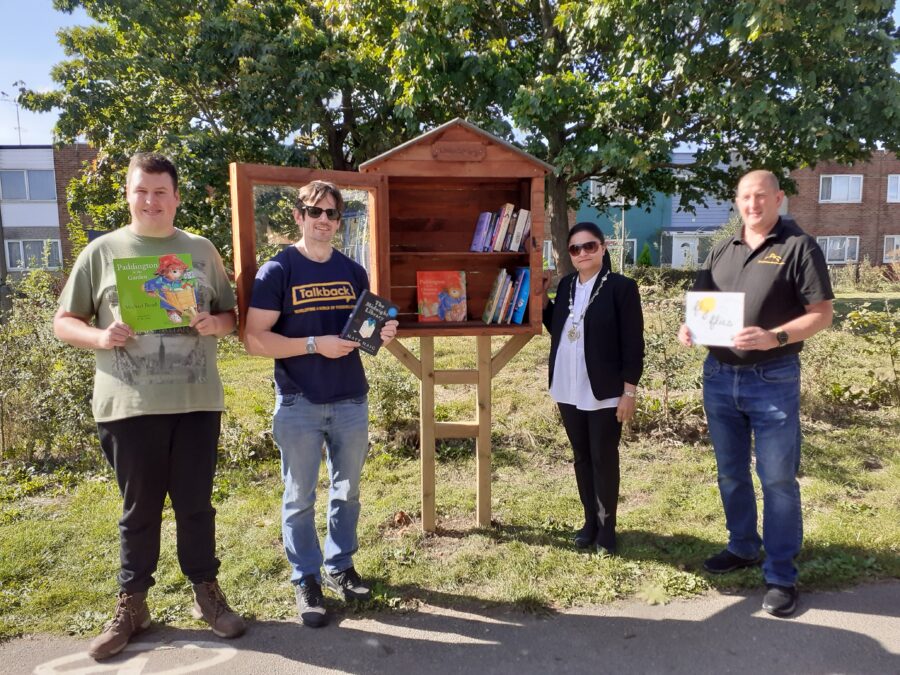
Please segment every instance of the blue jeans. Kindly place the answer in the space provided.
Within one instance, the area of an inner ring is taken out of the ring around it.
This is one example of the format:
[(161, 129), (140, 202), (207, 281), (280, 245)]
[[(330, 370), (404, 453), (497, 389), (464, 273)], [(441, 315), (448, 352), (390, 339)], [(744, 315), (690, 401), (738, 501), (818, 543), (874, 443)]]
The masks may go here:
[[(779, 357), (756, 365), (734, 366), (722, 363), (709, 354), (703, 366), (704, 404), (717, 463), (718, 482), (729, 534), (728, 551), (745, 558), (756, 558), (762, 544), (766, 553), (763, 571), (766, 582), (787, 586), (795, 585), (798, 573), (794, 563), (802, 544), (802, 521), (799, 485), (796, 478), (799, 467), (801, 439), (799, 416), (800, 384), (800, 363), (797, 355)], [(751, 433), (755, 439), (756, 469), (763, 491), (763, 536), (760, 540), (757, 528), (757, 506), (751, 475)]]
[[(358, 547), (356, 530), (360, 512), (359, 491), (360, 477), (368, 449), (368, 404), (366, 396), (327, 404), (313, 404), (300, 394), (277, 395), (273, 423), (273, 435), (281, 453), (284, 488), (282, 510), (282, 529), (285, 551), (292, 568), (291, 580), (296, 583), (304, 576), (312, 574), (320, 581), (322, 564), (332, 574), (353, 566), (352, 557)], [(326, 459), (330, 482), (324, 562), (315, 525), (315, 501), (323, 444), (326, 450)]]

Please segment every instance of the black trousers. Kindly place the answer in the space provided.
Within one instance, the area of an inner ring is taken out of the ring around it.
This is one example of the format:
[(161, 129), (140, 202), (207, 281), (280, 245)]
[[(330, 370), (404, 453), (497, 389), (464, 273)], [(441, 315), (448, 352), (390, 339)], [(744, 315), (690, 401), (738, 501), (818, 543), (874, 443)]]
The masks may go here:
[(215, 556), (215, 510), (210, 502), (216, 465), (221, 413), (215, 410), (188, 413), (139, 416), (97, 424), (101, 448), (115, 472), (123, 502), (123, 513), (119, 522), (121, 570), (117, 578), (121, 589), (127, 593), (144, 592), (155, 583), (153, 577), (159, 560), (162, 512), (166, 495), (170, 497), (176, 520), (177, 554), (182, 572), (194, 583), (216, 580), (220, 562)]
[(559, 403), (559, 408), (567, 435), (573, 448), (574, 458), (574, 468), (579, 495), (584, 509), (585, 525), (597, 529), (597, 543), (606, 546), (615, 546), (615, 534), (616, 516), (620, 480), (619, 453), (618, 447), (621, 435), (622, 424), (616, 419), (616, 407), (591, 411), (578, 410), (574, 405)]

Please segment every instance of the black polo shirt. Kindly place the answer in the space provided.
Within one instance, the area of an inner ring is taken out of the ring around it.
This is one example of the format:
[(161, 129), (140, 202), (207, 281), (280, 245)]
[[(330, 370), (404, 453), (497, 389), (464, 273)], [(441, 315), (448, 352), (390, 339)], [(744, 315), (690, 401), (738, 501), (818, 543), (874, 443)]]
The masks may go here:
[[(744, 292), (744, 327), (757, 326), (766, 329), (774, 329), (805, 313), (805, 306), (834, 298), (823, 252), (813, 238), (805, 233), (792, 219), (781, 216), (758, 249), (753, 250), (739, 237), (733, 237), (717, 245), (710, 253), (694, 284), (694, 291)], [(769, 350), (741, 350), (724, 347), (709, 347), (711, 354), (722, 362), (734, 365), (752, 364), (790, 354), (799, 354), (804, 343), (797, 342)]]

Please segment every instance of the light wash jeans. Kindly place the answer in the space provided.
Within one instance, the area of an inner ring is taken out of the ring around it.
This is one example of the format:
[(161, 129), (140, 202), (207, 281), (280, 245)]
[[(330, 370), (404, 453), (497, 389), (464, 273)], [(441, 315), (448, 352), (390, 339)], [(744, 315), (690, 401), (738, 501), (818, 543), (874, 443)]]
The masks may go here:
[[(322, 563), (329, 573), (341, 572), (353, 565), (352, 557), (358, 547), (356, 530), (360, 511), (359, 492), (360, 477), (368, 448), (368, 402), (366, 396), (327, 404), (313, 404), (300, 394), (277, 395), (273, 423), (273, 436), (280, 450), (284, 485), (282, 512), (283, 542), (288, 560), (292, 567), (291, 581), (297, 583), (302, 577), (310, 574), (320, 581)], [(323, 442), (326, 450), (326, 460), (330, 483), (324, 561), (316, 530), (314, 509)]]
[[(766, 582), (786, 586), (796, 585), (797, 569), (793, 562), (802, 545), (802, 520), (799, 485), (796, 477), (799, 469), (801, 438), (799, 418), (800, 383), (799, 356), (789, 355), (754, 365), (734, 366), (722, 363), (709, 354), (703, 366), (704, 404), (717, 463), (719, 488), (724, 508), (729, 538), (728, 551), (745, 558), (757, 557), (761, 544), (766, 553), (763, 571)], [(755, 443), (756, 469), (763, 491), (763, 538), (758, 535), (756, 498), (751, 477), (751, 432)]]

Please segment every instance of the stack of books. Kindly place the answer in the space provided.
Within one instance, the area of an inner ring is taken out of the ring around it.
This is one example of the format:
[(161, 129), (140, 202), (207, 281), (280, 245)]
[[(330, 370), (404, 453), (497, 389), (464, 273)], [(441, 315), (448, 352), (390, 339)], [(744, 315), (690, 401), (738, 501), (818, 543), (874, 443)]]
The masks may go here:
[(496, 212), (482, 212), (477, 221), (470, 250), (476, 252), (524, 252), (531, 228), (531, 212), (526, 209), (516, 209), (512, 203), (506, 203)]
[(495, 280), (488, 298), (482, 318), (485, 324), (522, 324), (524, 318), (529, 296), (530, 284), (530, 272), (528, 267), (519, 267), (511, 274), (506, 269), (501, 269)]

